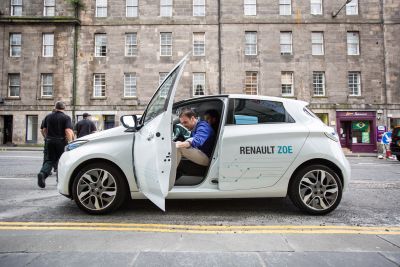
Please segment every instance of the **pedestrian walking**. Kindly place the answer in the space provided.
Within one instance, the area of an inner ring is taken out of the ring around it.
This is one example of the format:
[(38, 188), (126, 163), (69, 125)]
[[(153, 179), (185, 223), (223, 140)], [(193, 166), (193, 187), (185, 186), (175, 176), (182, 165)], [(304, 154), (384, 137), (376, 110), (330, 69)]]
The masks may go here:
[(64, 113), (65, 105), (63, 101), (58, 101), (55, 105), (55, 110), (52, 114), (47, 115), (43, 123), (43, 127), (42, 131), (46, 138), (47, 147), (45, 147), (46, 151), (47, 158), (45, 158), (43, 165), (40, 171), (37, 176), (38, 178), (38, 185), (41, 189), (45, 187), (45, 180), (50, 174), (53, 166), (57, 166), (59, 159), (64, 151), (64, 148), (66, 144), (74, 139), (74, 134), (72, 129), (72, 125), (71, 118)]
[[(44, 148), (43, 152), (44, 154), (42, 166), (48, 160), (48, 156), (47, 151), (48, 151), (47, 146), (46, 134), (44, 130), (44, 123), (47, 117), (56, 111), (53, 108), (52, 113), (47, 114), (46, 117), (42, 120), (40, 128), (40, 131), (44, 139)], [(54, 166), (52, 167), (56, 169), (56, 167)], [(50, 174), (51, 176), (51, 173)]]
[(77, 138), (79, 138), (88, 135), (97, 131), (97, 129), (93, 121), (92, 122), (89, 118), (91, 115), (87, 113), (83, 113), (83, 119), (78, 122), (75, 126), (75, 130), (77, 134)]

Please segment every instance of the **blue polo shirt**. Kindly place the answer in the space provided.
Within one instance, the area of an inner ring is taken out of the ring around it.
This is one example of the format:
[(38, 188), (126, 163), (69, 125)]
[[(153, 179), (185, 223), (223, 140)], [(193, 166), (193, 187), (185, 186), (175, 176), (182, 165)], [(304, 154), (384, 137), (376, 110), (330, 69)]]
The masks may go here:
[(191, 132), (191, 146), (200, 150), (203, 152), (210, 158), (214, 144), (215, 139), (215, 135), (214, 131), (210, 125), (205, 121), (198, 121), (198, 122), (195, 127)]

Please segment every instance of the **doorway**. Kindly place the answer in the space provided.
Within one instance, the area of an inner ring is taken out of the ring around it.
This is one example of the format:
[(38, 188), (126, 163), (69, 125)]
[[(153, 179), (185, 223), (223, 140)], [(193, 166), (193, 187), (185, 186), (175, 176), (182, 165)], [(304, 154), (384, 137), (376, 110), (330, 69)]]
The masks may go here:
[(3, 117), (4, 125), (2, 132), (3, 137), (2, 144), (12, 144), (12, 140), (13, 120), (13, 116), (11, 115), (4, 115), (6, 116), (1, 116)]
[(341, 121), (340, 124), (340, 142), (342, 147), (346, 147), (350, 149), (351, 151), (352, 145), (352, 134), (351, 125), (351, 121)]

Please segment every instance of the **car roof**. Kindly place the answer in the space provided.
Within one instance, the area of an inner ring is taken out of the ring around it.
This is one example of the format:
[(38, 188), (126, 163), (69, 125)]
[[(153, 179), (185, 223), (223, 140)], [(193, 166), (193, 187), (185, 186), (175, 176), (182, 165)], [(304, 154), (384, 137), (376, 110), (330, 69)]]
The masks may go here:
[(244, 99), (265, 100), (273, 101), (277, 101), (289, 104), (291, 103), (304, 106), (306, 106), (310, 103), (300, 100), (299, 100), (288, 98), (276, 97), (272, 96), (256, 95), (236, 94), (219, 94), (217, 95), (197, 96), (192, 98), (179, 101), (179, 103), (181, 102), (200, 99), (207, 99), (218, 98), (225, 97), (223, 98)]

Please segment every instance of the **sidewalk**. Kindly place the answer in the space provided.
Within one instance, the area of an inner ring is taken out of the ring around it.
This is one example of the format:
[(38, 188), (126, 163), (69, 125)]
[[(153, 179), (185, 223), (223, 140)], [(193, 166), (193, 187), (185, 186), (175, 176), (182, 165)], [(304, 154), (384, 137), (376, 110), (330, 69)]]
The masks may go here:
[(2, 145), (1, 147), (0, 145), (0, 151), (43, 151), (43, 146), (6, 146)]
[(149, 233), (130, 231), (125, 232), (113, 231), (70, 231), (60, 230), (51, 234), (51, 232), (21, 231), (0, 231), (0, 266), (135, 266), (139, 267), (164, 266), (252, 266), (256, 267), (275, 266), (315, 267), (324, 266), (343, 266), (364, 267), (368, 266), (395, 267), (400, 265), (400, 236), (381, 234), (287, 234), (282, 232), (274, 234), (211, 234), (163, 233)]

